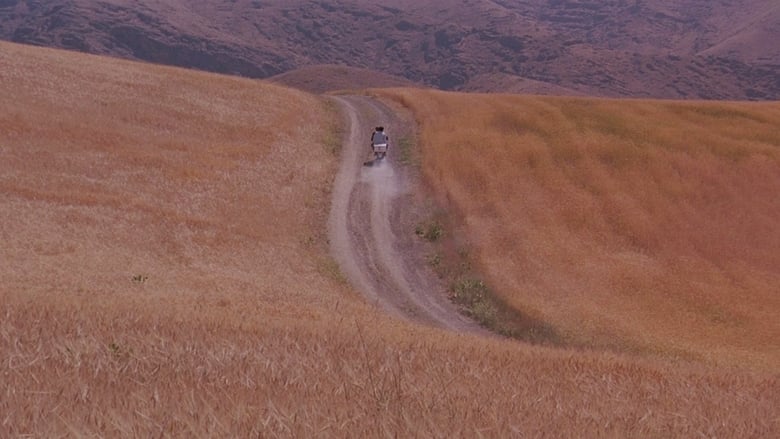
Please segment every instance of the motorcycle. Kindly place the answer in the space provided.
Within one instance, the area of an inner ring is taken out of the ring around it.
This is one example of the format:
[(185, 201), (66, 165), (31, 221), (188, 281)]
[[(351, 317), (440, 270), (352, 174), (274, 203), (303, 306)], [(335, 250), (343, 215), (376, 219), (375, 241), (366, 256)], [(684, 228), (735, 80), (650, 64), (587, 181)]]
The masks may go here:
[(372, 144), (372, 147), (375, 160), (380, 160), (384, 159), (387, 153), (388, 149), (388, 144), (386, 143), (383, 143), (379, 144)]

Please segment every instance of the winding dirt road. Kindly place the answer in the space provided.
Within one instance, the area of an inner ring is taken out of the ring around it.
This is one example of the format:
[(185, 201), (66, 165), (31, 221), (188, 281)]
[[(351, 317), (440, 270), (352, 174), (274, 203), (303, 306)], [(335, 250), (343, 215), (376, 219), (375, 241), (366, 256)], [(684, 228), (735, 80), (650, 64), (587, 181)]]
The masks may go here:
[[(367, 300), (387, 312), (419, 322), (459, 332), (487, 332), (473, 321), (460, 314), (446, 296), (446, 292), (431, 270), (415, 261), (409, 254), (415, 250), (408, 237), (413, 231), (398, 227), (398, 219), (402, 217), (401, 209), (407, 208), (408, 197), (403, 197), (410, 190), (411, 182), (393, 161), (393, 133), (401, 131), (399, 118), (387, 107), (372, 98), (357, 96), (333, 97), (343, 108), (347, 125), (347, 133), (343, 147), (340, 168), (335, 181), (329, 223), (331, 250), (341, 269), (354, 287), (364, 294)], [(387, 159), (372, 166), (365, 166), (363, 162), (370, 159), (369, 141), (371, 133), (376, 125), (384, 125), (391, 138), (391, 148)]]

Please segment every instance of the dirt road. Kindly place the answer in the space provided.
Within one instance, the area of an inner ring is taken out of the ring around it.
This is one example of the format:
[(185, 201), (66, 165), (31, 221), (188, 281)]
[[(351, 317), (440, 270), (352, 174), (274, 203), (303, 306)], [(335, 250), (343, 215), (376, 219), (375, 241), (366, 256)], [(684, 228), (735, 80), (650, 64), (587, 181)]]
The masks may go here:
[[(343, 147), (340, 168), (335, 181), (329, 224), (331, 250), (341, 269), (354, 287), (363, 293), (368, 300), (387, 312), (419, 322), (460, 332), (486, 332), (474, 322), (460, 314), (446, 296), (446, 291), (431, 270), (414, 257), (415, 247), (409, 237), (414, 233), (414, 224), (403, 224), (403, 209), (409, 208), (407, 195), (412, 183), (393, 158), (398, 154), (393, 135), (401, 131), (400, 122), (390, 109), (379, 102), (367, 97), (351, 96), (333, 97), (342, 107), (346, 118), (347, 130)], [(391, 138), (391, 148), (387, 159), (368, 167), (363, 163), (370, 159), (369, 141), (371, 133), (376, 125), (383, 125)]]

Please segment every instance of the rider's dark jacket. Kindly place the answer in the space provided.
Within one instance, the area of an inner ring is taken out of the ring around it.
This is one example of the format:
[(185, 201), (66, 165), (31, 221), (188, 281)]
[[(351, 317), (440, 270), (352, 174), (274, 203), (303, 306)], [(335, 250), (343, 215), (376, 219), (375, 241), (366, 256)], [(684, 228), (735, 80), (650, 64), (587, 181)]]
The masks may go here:
[(388, 136), (382, 131), (375, 131), (372, 135), (372, 143), (373, 145), (386, 144), (388, 141)]

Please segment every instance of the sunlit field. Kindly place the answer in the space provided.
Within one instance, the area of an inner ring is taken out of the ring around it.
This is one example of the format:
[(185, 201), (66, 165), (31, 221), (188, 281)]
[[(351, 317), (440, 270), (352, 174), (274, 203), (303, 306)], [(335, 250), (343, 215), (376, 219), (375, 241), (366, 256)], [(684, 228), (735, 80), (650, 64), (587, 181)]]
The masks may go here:
[(780, 181), (780, 103), (685, 102), (451, 94), (406, 90), (384, 93), (410, 106), (421, 122), (422, 168), (434, 192), (462, 216), (464, 239), (494, 291), (521, 312), (552, 324), (568, 343), (692, 359), (706, 363), (780, 370)]
[(338, 110), (320, 98), (265, 83), (57, 51), (0, 43), (0, 416), (0, 437), (741, 437), (777, 437), (780, 386), (776, 372), (718, 368), (707, 364), (592, 351), (535, 347), (514, 341), (448, 333), (387, 317), (364, 303), (361, 294), (348, 286), (330, 257), (325, 231), (330, 187), (338, 162)]

